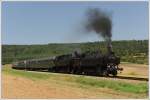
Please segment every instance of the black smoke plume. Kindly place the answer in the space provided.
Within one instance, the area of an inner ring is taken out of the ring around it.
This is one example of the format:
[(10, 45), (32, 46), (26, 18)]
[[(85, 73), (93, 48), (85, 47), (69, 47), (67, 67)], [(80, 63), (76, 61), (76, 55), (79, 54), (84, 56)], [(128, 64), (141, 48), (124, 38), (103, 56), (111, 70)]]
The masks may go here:
[(86, 18), (87, 16), (86, 21), (85, 28), (88, 32), (93, 31), (94, 31), (99, 35), (101, 36), (107, 41), (108, 45), (108, 50), (111, 51), (112, 51), (111, 41), (112, 33), (111, 34), (112, 27), (112, 23), (111, 19), (108, 15), (108, 14), (104, 12), (97, 8), (91, 8), (93, 9), (88, 9), (86, 13)]

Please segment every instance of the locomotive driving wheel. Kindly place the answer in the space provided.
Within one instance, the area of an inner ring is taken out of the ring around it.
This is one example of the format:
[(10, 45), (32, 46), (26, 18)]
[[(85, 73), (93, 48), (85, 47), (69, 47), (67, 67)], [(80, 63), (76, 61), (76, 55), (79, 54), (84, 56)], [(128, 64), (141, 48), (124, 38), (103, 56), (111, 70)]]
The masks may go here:
[(112, 67), (112, 72), (110, 73), (114, 76), (118, 75), (117, 74), (117, 66), (116, 65), (112, 65), (111, 69)]
[(105, 71), (109, 72), (107, 73), (112, 75), (115, 76), (118, 74), (117, 71), (117, 66), (113, 64), (108, 64), (107, 66), (107, 70)]
[(103, 76), (109, 76), (109, 74), (107, 70), (106, 69), (103, 73)]
[(112, 73), (113, 76), (116, 76), (117, 74), (117, 70), (113, 70)]

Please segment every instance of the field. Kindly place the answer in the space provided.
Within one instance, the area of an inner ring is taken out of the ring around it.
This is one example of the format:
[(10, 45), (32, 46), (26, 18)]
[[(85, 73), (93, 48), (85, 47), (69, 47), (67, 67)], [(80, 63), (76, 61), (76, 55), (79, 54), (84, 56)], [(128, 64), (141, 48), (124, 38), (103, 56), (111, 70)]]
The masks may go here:
[[(128, 79), (108, 78), (101, 77), (87, 76), (78, 75), (64, 74), (57, 73), (41, 72), (36, 72), (21, 70), (17, 70), (11, 69), (11, 65), (7, 64), (2, 67), (2, 98), (37, 98), (41, 99), (52, 98), (125, 98), (148, 98), (148, 82), (146, 81)], [(119, 76), (123, 76), (138, 77), (148, 78), (148, 65), (135, 64), (125, 63), (121, 64), (121, 66), (125, 69), (121, 74), (120, 72)]]

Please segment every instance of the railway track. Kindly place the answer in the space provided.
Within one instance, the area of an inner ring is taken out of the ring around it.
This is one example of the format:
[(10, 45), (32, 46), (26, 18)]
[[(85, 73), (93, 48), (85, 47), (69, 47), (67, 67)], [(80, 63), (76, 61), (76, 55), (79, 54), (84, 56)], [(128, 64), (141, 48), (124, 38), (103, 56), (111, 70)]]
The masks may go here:
[[(145, 81), (149, 81), (149, 79), (147, 78), (137, 77), (133, 77), (129, 76), (131, 77), (127, 76), (110, 76), (106, 77), (102, 77), (104, 78), (108, 78), (117, 79), (121, 79), (132, 80)], [(99, 77), (101, 76), (88, 75), (81, 75), (84, 76), (88, 76), (95, 77)], [(35, 71), (38, 72), (49, 72), (47, 71)], [(70, 74), (73, 75), (80, 75), (78, 74)], [(65, 73), (60, 73), (63, 74), (67, 74)], [(33, 70), (32, 72), (34, 72)]]
[(132, 77), (122, 76), (117, 76), (115, 77), (108, 77), (111, 78), (124, 79), (133, 80), (146, 81), (150, 80), (147, 78), (136, 77)]

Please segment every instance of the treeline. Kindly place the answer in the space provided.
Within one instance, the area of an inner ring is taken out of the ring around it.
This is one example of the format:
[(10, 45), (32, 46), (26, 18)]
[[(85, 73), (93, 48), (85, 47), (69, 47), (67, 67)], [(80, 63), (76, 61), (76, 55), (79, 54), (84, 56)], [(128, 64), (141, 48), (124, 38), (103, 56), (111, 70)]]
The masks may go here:
[[(55, 44), (39, 45), (2, 45), (2, 64), (8, 64), (17, 61), (24, 60), (28, 59), (41, 58), (58, 55), (71, 53), (76, 50), (80, 50), (82, 52), (89, 51), (100, 50), (105, 54), (107, 51), (107, 46), (105, 42), (89, 42), (87, 43), (79, 43), (61, 44)], [(113, 47), (113, 51), (119, 56), (121, 57), (121, 62), (127, 62), (144, 64), (148, 64), (148, 40), (132, 40), (128, 41), (113, 41), (112, 43)]]

